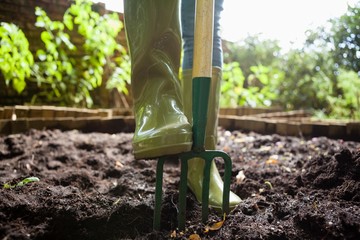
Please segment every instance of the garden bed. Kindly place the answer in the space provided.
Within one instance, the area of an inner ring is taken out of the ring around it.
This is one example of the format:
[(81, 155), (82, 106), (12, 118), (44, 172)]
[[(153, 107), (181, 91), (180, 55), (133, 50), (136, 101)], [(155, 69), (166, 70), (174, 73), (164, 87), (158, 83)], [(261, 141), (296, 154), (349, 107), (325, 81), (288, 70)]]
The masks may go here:
[(130, 109), (89, 109), (64, 107), (44, 106), (9, 106), (0, 108), (0, 135), (3, 134), (22, 133), (32, 129), (53, 129), (68, 130), (77, 129), (83, 132), (102, 132), (106, 133), (131, 132), (134, 130), (134, 119)]
[[(101, 239), (105, 240), (126, 239), (193, 239), (197, 236), (203, 239), (360, 239), (360, 143), (341, 140), (335, 140), (324, 137), (304, 138), (274, 134), (262, 135), (252, 132), (219, 130), (219, 141), (218, 148), (229, 153), (233, 161), (231, 189), (244, 200), (227, 216), (221, 228), (205, 232), (206, 226), (201, 223), (201, 208), (190, 191), (187, 197), (186, 231), (180, 232), (176, 230), (176, 206), (178, 194), (179, 174), (179, 163), (174, 160), (165, 165), (162, 228), (159, 232), (152, 231), (152, 221), (154, 200), (156, 160), (133, 160), (131, 143), (132, 133), (120, 133), (112, 134), (96, 132), (83, 133), (77, 130), (68, 131), (43, 129), (25, 131), (21, 133), (0, 136), (0, 182), (12, 187), (0, 189), (0, 239)], [(215, 211), (211, 211), (208, 225), (223, 220)], [(28, 177), (38, 177), (38, 181), (15, 187), (17, 183)], [(222, 163), (218, 162), (219, 167), (222, 173)]]
[(230, 130), (254, 131), (258, 133), (267, 134), (277, 134), (285, 136), (312, 137), (318, 137), (322, 136), (337, 139), (351, 140), (360, 141), (360, 121), (342, 120), (321, 120), (312, 118), (309, 112), (301, 110), (285, 112), (281, 111), (262, 112), (258, 110), (254, 112), (250, 112), (240, 108), (238, 109), (220, 109), (219, 124), (224, 128)]
[[(48, 106), (13, 106), (0, 108), (0, 134), (20, 133), (33, 129), (52, 129), (69, 130), (76, 129), (85, 132), (102, 132), (106, 133), (133, 132), (135, 124), (133, 115), (131, 109), (92, 109), (72, 108)], [(277, 134), (285, 136), (312, 137), (318, 137), (323, 136), (335, 139), (351, 140), (360, 141), (360, 121), (322, 120), (313, 119), (307, 111), (297, 111), (283, 112), (278, 109), (264, 108), (256, 108), (238, 107), (240, 108), (220, 109), (219, 120), (219, 125), (225, 129), (232, 130), (252, 131), (263, 134)]]

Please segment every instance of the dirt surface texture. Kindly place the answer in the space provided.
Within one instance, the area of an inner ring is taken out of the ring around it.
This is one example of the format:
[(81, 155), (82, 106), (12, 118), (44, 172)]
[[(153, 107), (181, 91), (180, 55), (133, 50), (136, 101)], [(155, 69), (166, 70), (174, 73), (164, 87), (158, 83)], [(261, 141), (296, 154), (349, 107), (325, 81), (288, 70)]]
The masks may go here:
[[(127, 239), (360, 239), (360, 142), (334, 140), (322, 137), (307, 139), (274, 135), (264, 135), (219, 129), (219, 138), (218, 149), (228, 152), (233, 161), (231, 189), (244, 200), (224, 218), (217, 212), (210, 209), (209, 221), (205, 224), (201, 223), (201, 206), (189, 190), (187, 197), (186, 230), (177, 231), (177, 206), (180, 165), (176, 160), (169, 161), (164, 168), (162, 223), (161, 231), (152, 231), (154, 203), (156, 160), (134, 160), (132, 153), (132, 133), (107, 134), (103, 133), (82, 133), (76, 130), (69, 131), (51, 130), (32, 130), (23, 134), (0, 136), (0, 230), (0, 240), (25, 239), (88, 239), (104, 240)], [(221, 174), (223, 174), (223, 163), (216, 159)]]

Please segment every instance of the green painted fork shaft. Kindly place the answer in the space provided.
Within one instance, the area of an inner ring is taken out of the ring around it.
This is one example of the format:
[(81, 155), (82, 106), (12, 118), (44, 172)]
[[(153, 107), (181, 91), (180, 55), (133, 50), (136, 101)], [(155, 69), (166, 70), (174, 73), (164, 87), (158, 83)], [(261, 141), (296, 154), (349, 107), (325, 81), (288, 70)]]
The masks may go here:
[(192, 107), (193, 119), (193, 151), (201, 152), (205, 150), (204, 146), (206, 126), (207, 120), (208, 102), (210, 89), (211, 77), (197, 77), (192, 79), (193, 83), (192, 98), (193, 103)]

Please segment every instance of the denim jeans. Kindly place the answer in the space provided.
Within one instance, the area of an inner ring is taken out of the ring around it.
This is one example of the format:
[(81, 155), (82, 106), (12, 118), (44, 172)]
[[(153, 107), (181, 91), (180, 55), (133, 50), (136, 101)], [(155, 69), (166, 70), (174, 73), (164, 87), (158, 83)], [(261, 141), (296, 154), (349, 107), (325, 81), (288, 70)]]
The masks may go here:
[[(182, 32), (183, 46), (184, 52), (182, 66), (183, 69), (191, 69), (193, 65), (193, 55), (194, 33), (194, 25), (195, 3), (196, 0), (181, 0), (181, 18)], [(214, 19), (214, 26), (213, 49), (213, 66), (222, 67), (223, 59), (220, 31), (220, 19), (221, 13), (223, 9), (223, 0), (215, 0)]]

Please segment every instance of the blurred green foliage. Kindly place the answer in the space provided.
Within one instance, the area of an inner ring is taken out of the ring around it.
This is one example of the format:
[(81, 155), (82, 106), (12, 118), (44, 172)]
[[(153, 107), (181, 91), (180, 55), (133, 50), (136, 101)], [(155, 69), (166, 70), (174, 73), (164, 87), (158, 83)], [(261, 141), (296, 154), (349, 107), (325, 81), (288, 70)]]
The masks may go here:
[(325, 40), (329, 43), (334, 43), (334, 47), (331, 52), (336, 62), (341, 66), (348, 70), (351, 70), (356, 72), (360, 72), (360, 35), (360, 1), (354, 7), (349, 6), (347, 13), (340, 17), (341, 18), (332, 19), (331, 24), (332, 25), (330, 33)]
[(360, 78), (357, 72), (346, 70), (341, 69), (338, 78), (337, 85), (336, 87), (341, 90), (342, 94), (336, 96), (330, 95), (326, 97), (330, 107), (329, 111), (329, 115), (335, 118), (360, 119)]
[[(42, 9), (37, 8), (35, 13), (37, 17), (36, 26), (45, 29), (40, 36), (46, 48), (37, 50), (38, 61), (35, 62), (35, 67), (34, 71), (38, 85), (41, 91), (33, 97), (33, 102), (39, 101), (52, 102), (56, 102), (60, 105), (71, 105), (91, 107), (94, 104), (90, 92), (101, 85), (104, 77), (104, 68), (106, 64), (112, 73), (107, 82), (107, 87), (112, 88), (116, 88), (121, 92), (127, 93), (126, 84), (129, 79), (129, 74), (130, 68), (125, 64), (129, 60), (123, 47), (116, 42), (116, 37), (123, 26), (116, 13), (102, 15), (92, 10), (92, 2), (88, 0), (76, 0), (65, 13), (63, 17), (63, 21), (52, 21)], [(78, 50), (70, 39), (69, 31), (75, 31), (78, 35), (78, 39), (74, 39), (83, 42)], [(120, 57), (111, 60), (116, 51)]]
[(34, 62), (32, 53), (29, 50), (29, 43), (22, 30), (15, 25), (11, 23), (0, 22), (0, 70), (4, 77), (7, 86), (11, 85), (18, 93), (22, 92), (26, 86), (25, 78), (30, 76), (32, 66)]
[(116, 38), (123, 26), (116, 13), (100, 15), (92, 9), (93, 2), (89, 0), (76, 0), (64, 13), (62, 21), (54, 21), (50, 19), (45, 11), (37, 7), (34, 13), (37, 17), (35, 25), (43, 30), (40, 37), (45, 47), (37, 50), (35, 59), (28, 49), (29, 44), (23, 32), (14, 25), (2, 23), (0, 29), (0, 38), (1, 42), (0, 53), (0, 69), (4, 76), (7, 86), (12, 81), (12, 87), (20, 94), (26, 86), (26, 81), (36, 82), (39, 91), (33, 95), (31, 103), (41, 103), (58, 105), (92, 107), (94, 102), (90, 93), (101, 85), (105, 79), (107, 89), (116, 89), (120, 92), (127, 94), (127, 85), (130, 80), (130, 60), (124, 47), (117, 43)]
[[(273, 101), (277, 99), (278, 94), (278, 90), (274, 81), (283, 81), (284, 73), (275, 68), (268, 67), (261, 65), (250, 67), (250, 73), (246, 80), (243, 72), (238, 62), (232, 62), (224, 65), (223, 70), (223, 80), (221, 88), (220, 106), (224, 107), (250, 106), (251, 107), (268, 107), (273, 105)], [(247, 86), (245, 86), (245, 82), (247, 82)]]
[(225, 43), (224, 59), (225, 63), (223, 77), (221, 106), (226, 107), (242, 106), (261, 107), (265, 106), (280, 107), (287, 110), (300, 109), (313, 110), (316, 116), (324, 118), (335, 118), (360, 119), (360, 29), (359, 25), (360, 15), (360, 2), (354, 6), (349, 6), (347, 13), (339, 18), (329, 20), (329, 26), (321, 26), (317, 29), (307, 31), (307, 43), (300, 49), (292, 49), (287, 52), (282, 52), (277, 41), (262, 39), (258, 36), (250, 36), (240, 43)]
[[(280, 107), (286, 110), (301, 109), (313, 110), (317, 117), (334, 118), (360, 119), (360, 29), (359, 25), (360, 15), (360, 2), (354, 6), (349, 6), (347, 13), (340, 17), (330, 20), (329, 24), (307, 31), (307, 39), (302, 49), (294, 49), (284, 52), (275, 40), (262, 39), (260, 35), (250, 36), (240, 43), (224, 42), (224, 59), (221, 106), (226, 107), (248, 106), (253, 107)], [(101, 15), (92, 10), (92, 2), (88, 0), (76, 0), (66, 12), (61, 21), (52, 21), (42, 9), (36, 8), (37, 21), (36, 26), (42, 29), (41, 38), (45, 47), (37, 50), (35, 61), (28, 49), (29, 45), (23, 32), (12, 24), (2, 23), (0, 27), (0, 70), (5, 77), (6, 85), (21, 93), (26, 86), (26, 81), (36, 81), (40, 91), (33, 97), (33, 102), (72, 106), (84, 106), (91, 107), (93, 103), (91, 93), (103, 83), (107, 89), (114, 89), (127, 94), (130, 76), (130, 60), (124, 48), (114, 40), (123, 27), (116, 14)]]

